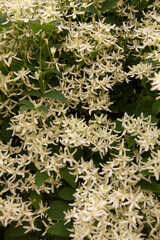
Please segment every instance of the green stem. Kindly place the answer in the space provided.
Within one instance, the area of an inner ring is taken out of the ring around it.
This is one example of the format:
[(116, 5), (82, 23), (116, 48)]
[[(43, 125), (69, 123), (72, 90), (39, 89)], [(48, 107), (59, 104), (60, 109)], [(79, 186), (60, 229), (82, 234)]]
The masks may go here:
[(45, 91), (45, 86), (42, 76), (42, 52), (43, 46), (41, 44), (42, 42), (40, 38), (40, 48), (39, 46), (40, 51), (39, 55), (39, 59), (40, 63), (39, 61), (40, 71), (40, 76), (39, 81), (41, 90), (44, 91)]
[(150, 95), (146, 86), (146, 84), (145, 82), (144, 87), (146, 92), (149, 97)]

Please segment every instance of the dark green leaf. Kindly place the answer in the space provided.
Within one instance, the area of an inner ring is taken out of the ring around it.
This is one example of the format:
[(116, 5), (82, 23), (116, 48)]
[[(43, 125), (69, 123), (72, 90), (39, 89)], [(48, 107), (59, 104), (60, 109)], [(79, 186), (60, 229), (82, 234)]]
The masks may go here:
[(118, 131), (123, 131), (124, 129), (122, 125), (122, 122), (118, 121), (119, 120), (114, 120), (116, 121), (112, 121), (116, 123), (116, 127), (115, 130)]
[(30, 234), (24, 234), (23, 236), (15, 237), (9, 236), (11, 237), (5, 236), (5, 239), (3, 240), (23, 240), (21, 239), (25, 240), (29, 240), (27, 239), (32, 240), (39, 240), (37, 237)]
[(56, 90), (52, 90), (54, 91), (50, 91), (44, 94), (44, 97), (48, 97), (54, 99), (60, 100), (62, 102), (66, 103), (67, 101), (67, 100), (61, 92)]
[(62, 50), (61, 57), (65, 59), (70, 63), (73, 65), (74, 63), (75, 65), (75, 62), (73, 58), (71, 58), (69, 54), (63, 51)]
[(142, 112), (143, 112), (145, 116), (152, 115), (152, 105), (154, 101), (154, 99), (152, 97), (148, 96), (145, 97), (138, 102), (136, 109), (136, 117), (138, 117), (141, 113)]
[(61, 189), (60, 189), (58, 193), (58, 196), (63, 199), (69, 201), (75, 200), (74, 199), (73, 195), (75, 191), (74, 188), (70, 187), (65, 187)]
[(51, 76), (49, 80), (49, 85), (50, 83), (51, 87), (55, 87), (60, 85), (59, 82), (59, 78), (58, 80), (57, 76), (53, 76), (55, 75)]
[(72, 224), (70, 223), (65, 224), (65, 222), (63, 221), (59, 221), (61, 222), (56, 223), (47, 230), (47, 232), (53, 235), (55, 235), (63, 237), (69, 237), (70, 232), (66, 229), (70, 229), (72, 228)]
[(76, 179), (74, 175), (71, 175), (69, 170), (67, 169), (69, 168), (65, 168), (61, 170), (60, 173), (60, 174), (62, 178), (63, 179), (67, 182), (74, 188), (75, 188), (77, 184), (76, 185), (75, 179)]
[(41, 105), (41, 106), (37, 108), (37, 109), (42, 111), (47, 114), (48, 114), (49, 111), (47, 107), (43, 105)]
[(130, 136), (128, 140), (128, 148), (130, 148), (136, 143), (135, 140), (136, 136)]
[(0, 17), (0, 25), (6, 22), (7, 20), (7, 12), (5, 12), (1, 14)]
[(42, 194), (39, 194), (35, 191), (31, 191), (30, 196), (32, 203), (36, 210), (37, 209), (39, 208), (39, 204), (42, 199)]
[(140, 0), (131, 0), (131, 4), (132, 3), (137, 5), (139, 1)]
[[(114, 24), (120, 27), (122, 23), (123, 23), (121, 19), (117, 17), (118, 18), (116, 18), (112, 16), (108, 15), (106, 18), (106, 23), (109, 24), (114, 25)], [(125, 39), (121, 40), (124, 41), (124, 40)], [(127, 93), (128, 95), (128, 92)]]
[(35, 183), (39, 188), (49, 177), (47, 173), (48, 172), (41, 172), (38, 170), (36, 172), (35, 179)]
[[(37, 238), (37, 237), (30, 234), (31, 235), (26, 235), (25, 233), (25, 237), (24, 235), (23, 240), (35, 240), (39, 240), (39, 238)], [(19, 239), (20, 240), (22, 240), (22, 239), (23, 238)]]
[(139, 181), (137, 185), (140, 186), (141, 186), (142, 189), (145, 190), (157, 193), (160, 193), (160, 185), (152, 178), (151, 177), (151, 182), (144, 180), (143, 179)]
[(34, 106), (30, 101), (26, 100), (22, 100), (17, 103), (20, 105), (25, 105), (31, 108), (34, 108)]
[(112, 7), (117, 3), (118, 3), (119, 0), (106, 0), (102, 5), (101, 11), (104, 12), (107, 10), (108, 10)]
[[(87, 158), (87, 156), (84, 157), (84, 149), (80, 148), (82, 147), (78, 147), (77, 146), (76, 151), (74, 155), (74, 159), (77, 161), (78, 161), (82, 158), (88, 159)], [(75, 148), (74, 147), (71, 151), (73, 150), (74, 152)], [(87, 152), (88, 154), (89, 152), (89, 148)]]
[(24, 235), (25, 229), (24, 230), (22, 226), (15, 227), (15, 224), (11, 224), (11, 225), (7, 230), (6, 228), (5, 234), (5, 238), (6, 240), (12, 238), (12, 239), (18, 237), (22, 237)]
[(159, 121), (159, 119), (155, 117), (151, 116), (151, 122), (154, 123), (158, 123)]
[(29, 25), (34, 33), (37, 33), (42, 27), (41, 23), (40, 25), (40, 20), (29, 20)]
[(152, 111), (155, 115), (156, 114), (160, 113), (160, 100), (155, 100), (152, 105)]
[(114, 156), (117, 155), (118, 155), (118, 150), (114, 149), (115, 148), (110, 148), (109, 151), (111, 158), (113, 154)]
[(10, 140), (12, 133), (12, 132), (13, 131), (9, 130), (6, 129), (10, 127), (10, 118), (5, 118), (4, 117), (3, 122), (1, 126), (1, 136), (4, 142), (8, 142)]
[(136, 102), (130, 102), (126, 96), (125, 98), (123, 98), (118, 101), (117, 102), (118, 109), (122, 112), (127, 112), (129, 114), (134, 114), (135, 112), (135, 111), (137, 104)]
[(95, 167), (98, 168), (101, 166), (98, 164), (102, 163), (103, 160), (102, 159), (99, 153), (100, 152), (95, 152), (97, 153), (92, 154), (92, 157)]
[[(113, 88), (112, 95), (114, 99), (117, 98), (118, 98), (118, 99), (127, 97), (129, 98), (134, 92), (134, 86), (133, 82), (130, 82), (129, 84), (125, 82), (121, 83), (118, 85), (113, 86)], [(122, 42), (124, 42), (124, 39), (122, 39)]]
[(93, 5), (91, 5), (86, 8), (86, 12), (91, 13), (97, 13), (97, 11)]
[(148, 159), (147, 157), (144, 157), (141, 161), (146, 163)]
[(110, 109), (112, 113), (119, 113), (118, 107), (114, 105), (112, 105), (108, 108)]
[(78, 63), (78, 69), (80, 69), (85, 65), (85, 61), (83, 59), (82, 61)]
[(42, 30), (48, 30), (52, 28), (60, 25), (62, 23), (58, 20), (55, 20), (51, 22), (42, 26)]
[(64, 237), (56, 236), (55, 235), (54, 240), (69, 240), (69, 237)]
[(27, 95), (31, 96), (42, 97), (42, 93), (38, 90), (32, 90), (30, 91), (25, 91), (21, 94), (23, 95)]
[(61, 200), (56, 200), (54, 201), (50, 204), (50, 208), (47, 212), (49, 218), (51, 218), (53, 220), (63, 220), (65, 216), (64, 211), (68, 211), (67, 210), (71, 209), (71, 206), (69, 206), (69, 203), (65, 201)]

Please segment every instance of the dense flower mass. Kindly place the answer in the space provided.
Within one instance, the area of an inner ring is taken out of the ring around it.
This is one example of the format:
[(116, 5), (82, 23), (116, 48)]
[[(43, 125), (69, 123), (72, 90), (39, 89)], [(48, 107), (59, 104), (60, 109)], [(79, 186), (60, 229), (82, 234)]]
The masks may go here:
[(10, 240), (10, 236), (18, 229), (15, 237), (27, 237), (33, 239), (54, 239), (58, 236), (64, 239), (85, 240), (160, 240), (160, 203), (159, 199), (160, 189), (160, 131), (159, 127), (160, 105), (160, 16), (159, 12), (160, 4), (159, 0), (105, 0), (84, 1), (58, 0), (0, 0), (0, 162), (0, 218), (1, 228), (6, 240)]

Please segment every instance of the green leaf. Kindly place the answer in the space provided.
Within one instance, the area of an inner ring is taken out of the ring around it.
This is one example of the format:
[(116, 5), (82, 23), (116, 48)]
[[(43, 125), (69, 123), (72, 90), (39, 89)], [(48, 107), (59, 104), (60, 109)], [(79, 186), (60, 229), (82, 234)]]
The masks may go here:
[(147, 59), (143, 61), (144, 64), (148, 63), (152, 63), (153, 66), (156, 66), (156, 61), (155, 61), (151, 59)]
[(22, 100), (17, 103), (20, 105), (25, 105), (31, 108), (34, 108), (34, 106), (30, 101), (26, 100)]
[(41, 105), (41, 106), (37, 108), (37, 109), (42, 111), (47, 114), (48, 114), (49, 111), (47, 107), (43, 105)]
[(144, 157), (141, 161), (146, 163), (148, 159), (147, 157)]
[(67, 101), (67, 100), (62, 93), (56, 90), (52, 90), (54, 91), (50, 91), (44, 94), (44, 97), (48, 97), (54, 99), (60, 100), (62, 102), (66, 103)]
[(54, 240), (69, 240), (69, 237), (66, 237), (56, 236), (55, 235)]
[(86, 8), (86, 12), (91, 13), (97, 13), (97, 12), (96, 8), (92, 5), (91, 5)]
[(128, 140), (128, 148), (130, 148), (137, 142), (135, 140), (136, 136), (130, 136)]
[(80, 69), (85, 65), (85, 61), (83, 59), (82, 61), (78, 63), (78, 69)]
[[(110, 148), (109, 151), (110, 156), (113, 157), (111, 156), (115, 155), (113, 156), (118, 155), (118, 150), (114, 149), (115, 148)], [(114, 143), (113, 145), (115, 145)]]
[(69, 169), (65, 168), (61, 170), (60, 169), (60, 174), (62, 178), (63, 179), (70, 184), (70, 187), (71, 185), (74, 189), (77, 185), (77, 183), (75, 181), (76, 177), (73, 175), (71, 175)]
[(152, 115), (152, 105), (154, 101), (154, 98), (150, 97), (151, 96), (147, 96), (145, 97), (138, 102), (136, 109), (136, 117), (138, 117), (141, 113), (142, 112), (143, 112), (145, 116)]
[(137, 5), (139, 0), (131, 0), (131, 4), (132, 3)]
[(30, 101), (26, 100), (22, 100), (17, 103), (20, 105), (21, 105), (20, 108), (20, 112), (26, 111), (32, 109), (34, 109), (34, 106)]
[[(80, 147), (76, 147), (78, 148), (72, 148), (71, 151), (72, 152), (73, 150), (73, 153), (75, 149), (76, 149), (76, 151), (74, 155), (74, 159), (77, 161), (78, 161), (82, 158), (88, 159), (86, 158), (90, 156), (85, 156), (84, 158), (84, 147), (83, 149)], [(88, 149), (87, 153), (88, 153), (91, 151)]]
[(70, 57), (70, 55), (62, 50), (61, 57), (67, 60), (70, 64), (74, 65), (76, 63), (73, 58)]
[(40, 25), (40, 20), (29, 20), (29, 23), (28, 21), (30, 28), (31, 26), (32, 31), (36, 34), (42, 27), (41, 23)]
[(39, 188), (49, 177), (47, 173), (48, 172), (41, 172), (38, 170), (36, 172), (35, 179), (35, 183)]
[(121, 133), (124, 129), (122, 125), (122, 122), (121, 122), (117, 120), (112, 121), (116, 123), (116, 127), (115, 130), (117, 131), (121, 131)]
[(151, 184), (149, 181), (143, 180), (143, 179), (139, 181), (137, 185), (139, 186), (144, 190), (150, 191), (156, 193), (160, 193), (160, 186), (152, 177), (151, 179)]
[(71, 229), (72, 227), (72, 223), (67, 223), (66, 225), (64, 221), (59, 221), (61, 222), (56, 223), (47, 230), (47, 232), (53, 235), (64, 237), (69, 237), (70, 233), (67, 229)]
[[(134, 82), (130, 82), (129, 84), (125, 82), (122, 83), (118, 84), (120, 85), (115, 85), (114, 84), (112, 93), (113, 99), (118, 98), (118, 99), (128, 97), (128, 98), (134, 93), (134, 89), (135, 87), (133, 83)], [(124, 39), (120, 40), (123, 42), (124, 42)]]
[[(30, 240), (39, 240), (37, 237), (30, 234), (31, 235), (26, 235), (25, 233), (25, 237), (24, 235), (23, 240), (27, 240), (29, 239)], [(23, 238), (19, 239), (20, 240), (22, 240), (22, 239)]]
[(7, 20), (7, 12), (5, 12), (1, 14), (0, 17), (0, 25), (6, 22)]
[(65, 201), (61, 200), (57, 200), (53, 201), (50, 205), (50, 209), (47, 212), (48, 217), (52, 219), (53, 220), (64, 220), (65, 215), (64, 212), (65, 211), (69, 210), (70, 208), (71, 210), (71, 206), (69, 206), (69, 203)]
[(151, 116), (151, 122), (154, 123), (158, 123), (159, 122), (159, 118), (158, 118)]
[(5, 234), (5, 239), (8, 239), (13, 238), (11, 239), (18, 237), (22, 237), (24, 235), (25, 229), (24, 230), (22, 226), (15, 227), (16, 223), (12, 224), (11, 224), (9, 228), (6, 229)]
[(112, 105), (108, 108), (110, 109), (112, 113), (119, 113), (118, 107), (114, 105)]
[(142, 170), (140, 173), (145, 176), (153, 175), (153, 173), (152, 173), (147, 170)]
[(104, 12), (107, 10), (108, 10), (112, 7), (117, 3), (118, 3), (119, 0), (106, 0), (102, 5), (101, 11)]
[(134, 114), (135, 112), (135, 111), (137, 104), (136, 102), (130, 102), (127, 97), (125, 97), (117, 101), (117, 105), (118, 109), (122, 112), (127, 112), (129, 114)]
[[(107, 21), (104, 21), (108, 24), (114, 25), (114, 24), (120, 27), (121, 27), (122, 23), (122, 20), (119, 18), (118, 17), (116, 18), (113, 16), (108, 15), (108, 17), (107, 15), (105, 20)], [(120, 39), (119, 40), (120, 42)], [(128, 92), (127, 93), (128, 95)]]
[(13, 131), (9, 130), (6, 129), (10, 127), (10, 118), (5, 118), (4, 117), (3, 122), (1, 126), (1, 135), (2, 139), (5, 143), (9, 141), (11, 137), (12, 133), (12, 132)]
[(42, 72), (42, 76), (49, 75), (47, 74), (52, 74), (52, 73), (59, 76), (60, 77), (62, 77), (62, 73), (57, 70), (58, 69), (52, 68), (54, 69), (50, 69), (46, 71)]
[(62, 23), (58, 20), (55, 20), (51, 22), (42, 26), (42, 30), (48, 30), (60, 25)]
[(155, 100), (152, 105), (152, 111), (155, 115), (156, 114), (160, 113), (160, 100)]
[(70, 187), (65, 187), (61, 189), (60, 189), (58, 193), (58, 196), (63, 199), (69, 201), (75, 200), (74, 199), (73, 195), (75, 191), (74, 188)]
[(31, 110), (31, 107), (25, 105), (21, 105), (20, 108), (20, 112), (25, 112), (23, 111)]
[(32, 240), (39, 240), (37, 237), (29, 234), (30, 235), (27, 234), (22, 235), (24, 236), (14, 237), (11, 236), (9, 237), (6, 236), (4, 240), (23, 240), (21, 239), (25, 240), (29, 240), (27, 239)]
[(30, 196), (32, 203), (32, 205), (36, 208), (34, 209), (38, 209), (39, 208), (39, 204), (42, 199), (42, 194), (39, 194), (35, 191), (31, 191)]
[(42, 93), (38, 90), (34, 90), (28, 91), (25, 90), (22, 94), (23, 95), (27, 95), (31, 96), (42, 97)]

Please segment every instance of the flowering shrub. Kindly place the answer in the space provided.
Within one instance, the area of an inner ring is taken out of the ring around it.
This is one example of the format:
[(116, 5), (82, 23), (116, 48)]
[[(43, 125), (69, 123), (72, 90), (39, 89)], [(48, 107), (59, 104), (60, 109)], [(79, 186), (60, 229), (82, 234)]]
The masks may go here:
[(30, 239), (79, 240), (145, 240), (160, 240), (160, 234), (160, 182), (159, 178), (160, 170), (160, 52), (160, 16), (159, 12), (160, 4), (159, 0), (88, 0), (84, 1), (58, 0), (49, 1), (45, 0), (0, 0), (0, 9), (0, 141), (0, 226), (2, 238), (6, 240)]

